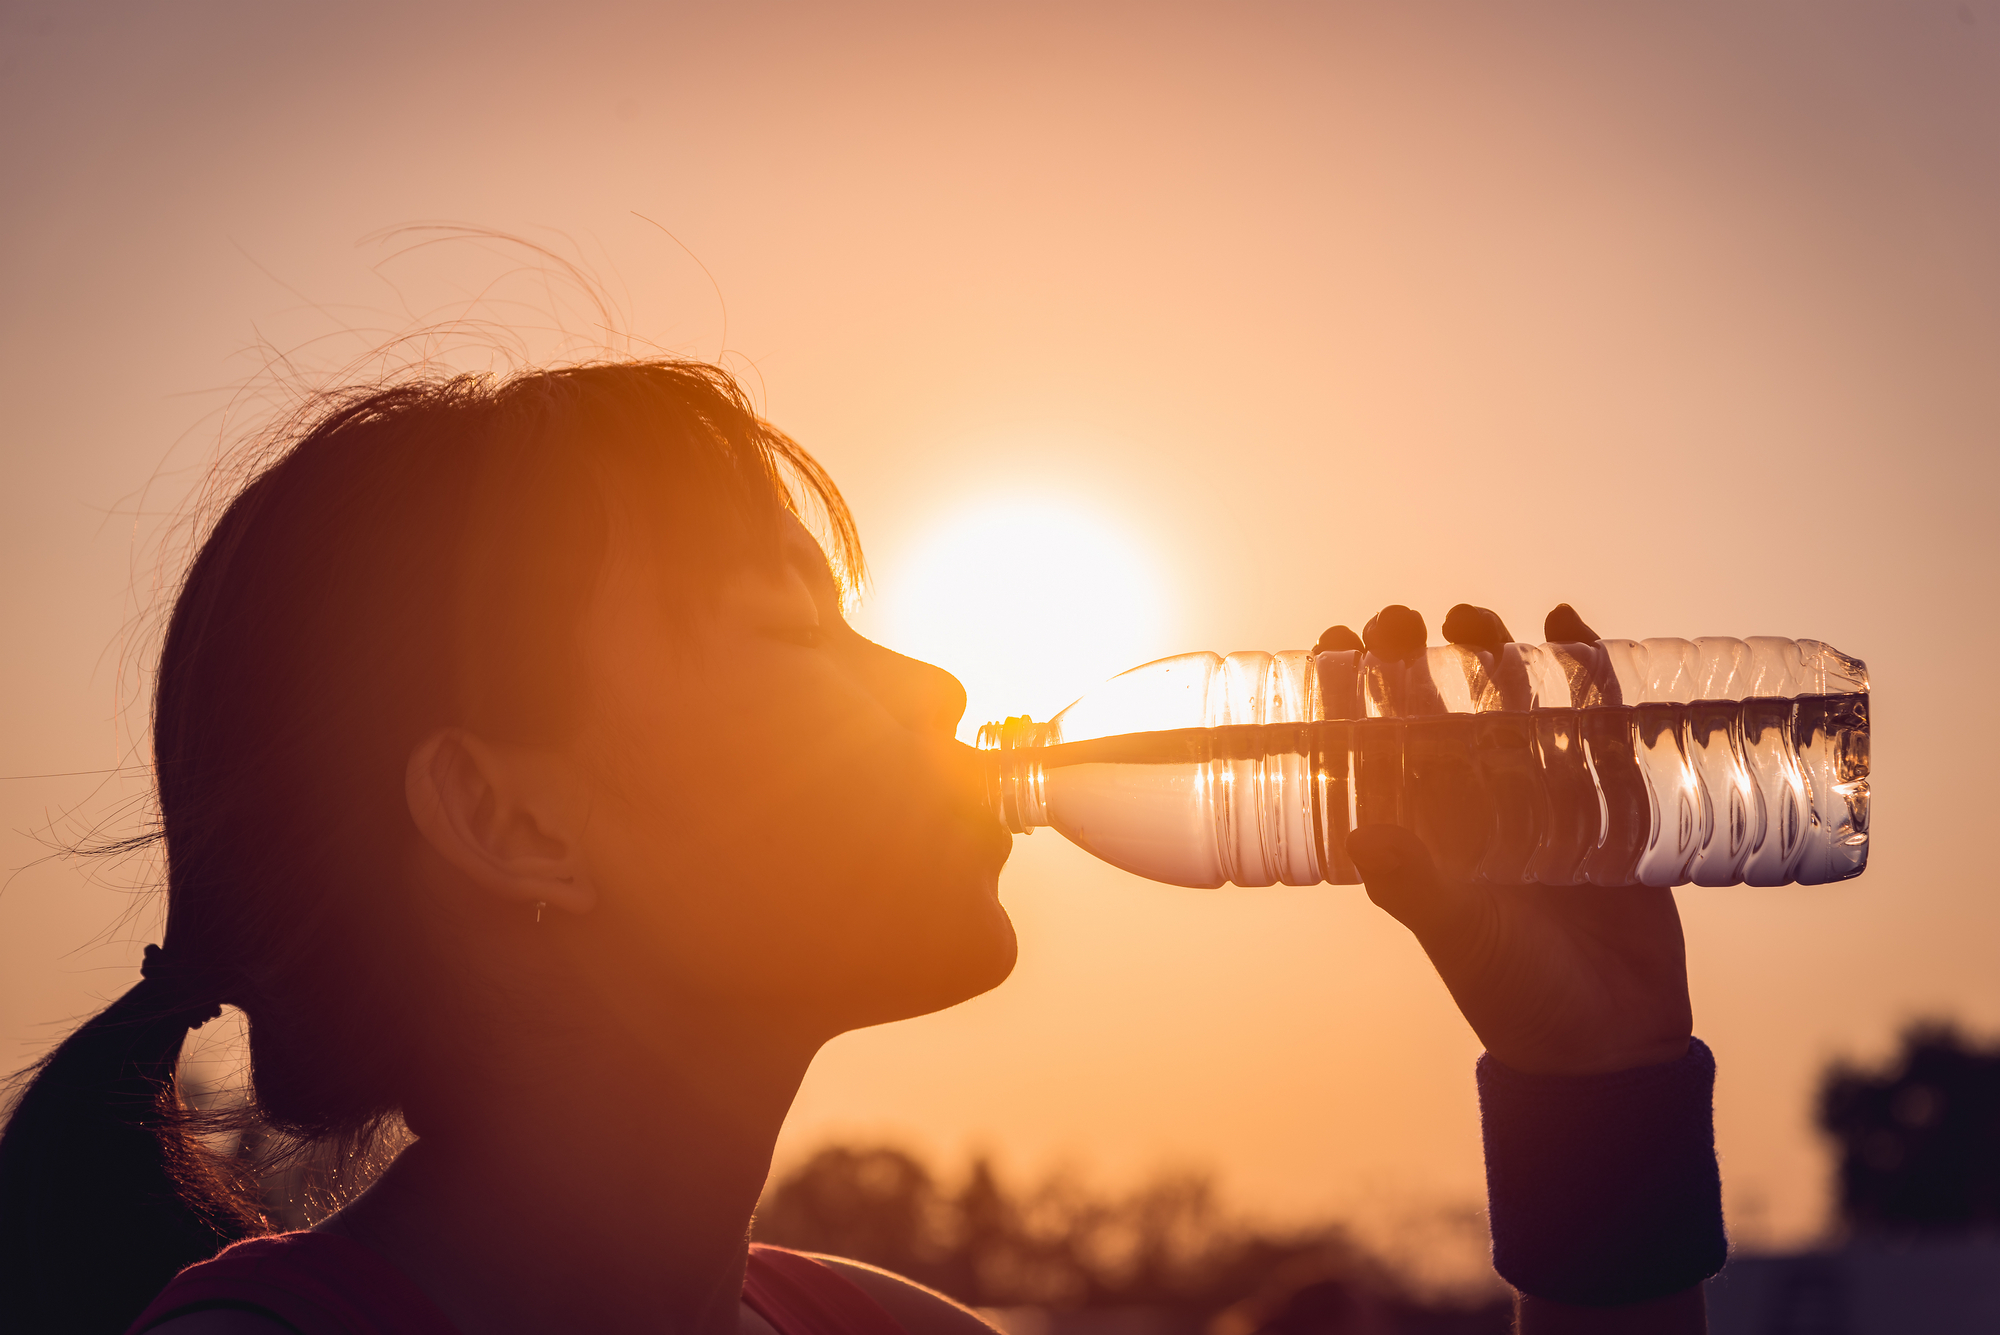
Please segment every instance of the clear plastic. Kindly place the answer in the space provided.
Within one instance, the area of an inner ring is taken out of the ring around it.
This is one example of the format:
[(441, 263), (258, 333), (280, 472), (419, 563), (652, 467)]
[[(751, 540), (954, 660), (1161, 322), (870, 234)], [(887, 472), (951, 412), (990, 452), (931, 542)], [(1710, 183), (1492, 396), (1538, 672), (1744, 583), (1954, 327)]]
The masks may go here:
[(1178, 655), (1136, 668), (1104, 683), (1044, 724), (1018, 717), (980, 729), (995, 810), (1016, 833), (1050, 825), (1102, 860), (1151, 879), (1185, 886), (1358, 883), (1344, 850), (1346, 833), (1363, 824), (1398, 823), (1422, 834), (1447, 873), (1497, 884), (1824, 884), (1860, 874), (1868, 855), (1868, 681), (1864, 664), (1816, 640), (1710, 638), (1503, 646), (1498, 653), (1451, 645), (1392, 662), (1358, 651)]

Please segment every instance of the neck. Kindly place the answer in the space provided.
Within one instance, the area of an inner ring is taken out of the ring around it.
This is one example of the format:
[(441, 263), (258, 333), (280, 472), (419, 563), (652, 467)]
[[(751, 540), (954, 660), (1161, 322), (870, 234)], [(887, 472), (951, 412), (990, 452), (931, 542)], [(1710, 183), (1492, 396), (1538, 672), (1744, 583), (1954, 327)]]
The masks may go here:
[(576, 1043), (578, 1035), (511, 1058), (510, 1077), (486, 1087), (472, 1106), (423, 1117), (418, 1139), (366, 1195), (328, 1223), (398, 1263), (466, 1335), (498, 1335), (554, 1329), (735, 1335), (751, 1216), (767, 1175), (773, 1143), (818, 1042), (773, 1042), (771, 1024), (708, 1020), (679, 1035), (633, 1042)]

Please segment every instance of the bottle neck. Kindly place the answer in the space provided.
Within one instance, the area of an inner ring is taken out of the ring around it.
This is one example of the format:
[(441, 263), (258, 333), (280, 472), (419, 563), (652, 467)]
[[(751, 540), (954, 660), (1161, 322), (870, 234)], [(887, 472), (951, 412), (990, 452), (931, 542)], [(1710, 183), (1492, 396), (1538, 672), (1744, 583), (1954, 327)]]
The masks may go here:
[(1001, 723), (981, 725), (976, 742), (985, 763), (988, 800), (999, 819), (1014, 833), (1027, 833), (1048, 823), (1040, 749), (1049, 741), (1052, 725), (1038, 722), (1027, 716), (1014, 716)]

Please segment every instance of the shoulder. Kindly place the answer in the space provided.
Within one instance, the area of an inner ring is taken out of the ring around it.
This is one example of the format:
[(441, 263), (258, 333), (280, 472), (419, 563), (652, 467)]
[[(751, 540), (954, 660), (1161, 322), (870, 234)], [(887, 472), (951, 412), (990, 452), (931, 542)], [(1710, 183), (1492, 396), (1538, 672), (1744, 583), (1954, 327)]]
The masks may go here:
[(332, 1234), (308, 1231), (263, 1236), (234, 1243), (213, 1257), (183, 1269), (163, 1289), (129, 1329), (151, 1335), (293, 1335), (306, 1330), (367, 1330), (404, 1335), (448, 1335), (452, 1324), (392, 1262), (360, 1244)]
[(892, 1272), (857, 1261), (814, 1253), (813, 1258), (839, 1273), (871, 1297), (912, 1335), (996, 1335), (995, 1329), (973, 1311), (942, 1294)]

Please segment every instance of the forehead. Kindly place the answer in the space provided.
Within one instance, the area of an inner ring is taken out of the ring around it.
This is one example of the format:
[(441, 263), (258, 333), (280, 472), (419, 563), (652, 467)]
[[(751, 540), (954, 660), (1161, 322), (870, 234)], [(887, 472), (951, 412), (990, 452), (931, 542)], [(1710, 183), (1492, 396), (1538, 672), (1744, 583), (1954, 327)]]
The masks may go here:
[(678, 486), (656, 478), (609, 476), (598, 479), (607, 542), (605, 575), (648, 575), (691, 592), (729, 577), (739, 568), (777, 563), (793, 568), (810, 581), (837, 577), (810, 529), (777, 496), (742, 498)]
[(714, 598), (743, 592), (745, 575), (752, 585), (765, 583), (774, 574), (803, 586), (816, 602), (837, 607), (841, 600), (840, 582), (822, 548), (805, 524), (788, 512), (775, 517), (775, 547), (760, 545), (733, 558), (724, 557), (698, 574), (655, 541), (616, 542), (599, 588), (600, 597), (615, 606), (635, 598), (656, 606), (671, 619), (715, 609)]

